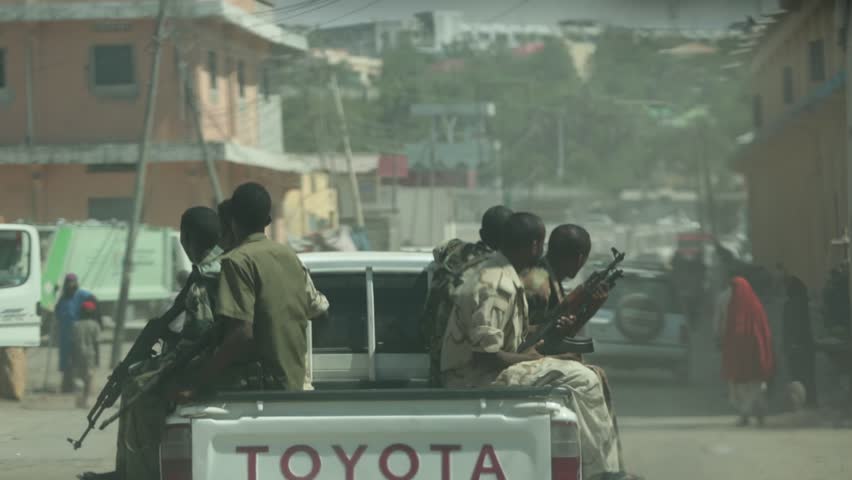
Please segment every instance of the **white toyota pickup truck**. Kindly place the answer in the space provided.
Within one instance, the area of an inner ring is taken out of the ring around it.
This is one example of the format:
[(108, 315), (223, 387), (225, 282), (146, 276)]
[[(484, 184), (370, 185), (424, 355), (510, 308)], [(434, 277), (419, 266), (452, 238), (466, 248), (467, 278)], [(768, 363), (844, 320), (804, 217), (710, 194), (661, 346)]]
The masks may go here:
[(309, 253), (301, 256), (318, 287), (332, 304), (327, 319), (313, 322), (309, 337), (312, 353), (309, 365), (315, 390), (302, 392), (264, 391), (223, 392), (210, 400), (180, 407), (168, 420), (161, 451), (162, 480), (340, 480), (484, 479), (507, 480), (575, 480), (581, 478), (580, 442), (576, 416), (566, 405), (567, 392), (545, 388), (511, 388), (464, 390), (426, 388), (428, 363), (418, 323), (420, 310), (427, 293), (429, 253)]

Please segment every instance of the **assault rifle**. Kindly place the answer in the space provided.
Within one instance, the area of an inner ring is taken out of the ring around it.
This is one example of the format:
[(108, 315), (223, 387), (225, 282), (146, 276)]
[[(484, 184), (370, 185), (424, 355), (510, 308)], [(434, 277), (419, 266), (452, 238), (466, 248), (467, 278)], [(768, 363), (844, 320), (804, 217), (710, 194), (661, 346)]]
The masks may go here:
[(100, 392), (95, 403), (87, 415), (87, 427), (77, 440), (67, 439), (73, 446), (75, 450), (79, 449), (87, 436), (94, 427), (105, 410), (112, 407), (121, 395), (122, 390), (130, 376), (130, 370), (133, 365), (150, 358), (155, 354), (153, 347), (162, 339), (166, 339), (172, 336), (172, 332), (168, 329), (169, 324), (185, 310), (185, 301), (190, 286), (201, 276), (197, 269), (193, 270), (189, 277), (170, 308), (159, 317), (149, 320), (122, 361), (115, 368), (108, 378), (106, 384)]
[[(539, 349), (540, 353), (547, 355), (559, 354), (568, 351), (576, 353), (587, 353), (593, 350), (592, 339), (577, 339), (573, 338), (593, 316), (594, 312), (599, 306), (594, 299), (594, 295), (602, 284), (610, 288), (614, 287), (617, 280), (623, 276), (623, 272), (617, 266), (626, 258), (624, 253), (612, 248), (613, 259), (603, 270), (595, 271), (583, 284), (568, 295), (557, 305), (548, 311), (545, 315), (546, 322), (534, 332), (527, 336), (518, 349), (519, 353), (525, 351), (544, 340), (544, 344)], [(571, 325), (568, 332), (557, 335), (556, 332), (560, 318), (569, 316), (574, 315), (578, 321)]]
[(152, 376), (140, 389), (129, 398), (124, 399), (118, 411), (101, 423), (98, 430), (103, 430), (109, 425), (118, 419), (144, 395), (161, 386), (166, 385), (177, 377), (196, 358), (218, 345), (221, 338), (220, 333), (222, 322), (216, 322), (196, 340), (179, 344), (173, 351), (163, 356), (163, 361), (157, 374)]

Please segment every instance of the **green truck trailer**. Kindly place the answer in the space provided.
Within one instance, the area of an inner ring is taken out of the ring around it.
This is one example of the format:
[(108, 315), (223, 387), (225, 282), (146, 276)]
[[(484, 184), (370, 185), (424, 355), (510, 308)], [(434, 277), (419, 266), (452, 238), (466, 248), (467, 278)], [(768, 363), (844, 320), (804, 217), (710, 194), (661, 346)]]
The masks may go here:
[[(55, 304), (65, 275), (72, 272), (78, 276), (81, 287), (92, 292), (98, 299), (105, 316), (106, 324), (110, 325), (115, 316), (120, 287), (122, 264), (128, 229), (126, 224), (118, 223), (87, 222), (83, 223), (68, 223), (51, 226), (38, 226), (40, 234), (43, 239), (42, 304), (50, 308)], [(178, 231), (167, 228), (142, 226), (139, 231), (133, 258), (126, 327), (132, 332), (140, 328), (146, 320), (160, 313), (176, 289), (177, 272), (191, 269), (191, 264), (180, 246)]]

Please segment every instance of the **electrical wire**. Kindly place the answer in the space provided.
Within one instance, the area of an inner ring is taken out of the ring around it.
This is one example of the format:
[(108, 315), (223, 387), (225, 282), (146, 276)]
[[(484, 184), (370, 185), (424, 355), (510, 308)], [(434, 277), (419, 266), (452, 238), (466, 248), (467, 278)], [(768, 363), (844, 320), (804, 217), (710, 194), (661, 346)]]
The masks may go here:
[(521, 0), (521, 1), (511, 6), (499, 13), (491, 17), (486, 21), (493, 22), (517, 10), (526, 4), (531, 2), (533, 0)]
[(319, 23), (316, 27), (327, 25), (338, 21), (355, 14), (367, 9), (383, 1), (384, 0), (373, 0), (358, 8), (352, 10), (344, 14), (326, 21)]

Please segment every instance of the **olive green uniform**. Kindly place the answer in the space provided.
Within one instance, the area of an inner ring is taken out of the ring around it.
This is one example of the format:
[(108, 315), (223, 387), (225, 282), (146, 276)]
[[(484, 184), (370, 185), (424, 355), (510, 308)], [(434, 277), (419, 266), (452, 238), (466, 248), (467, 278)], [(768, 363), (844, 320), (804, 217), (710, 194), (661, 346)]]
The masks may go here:
[(248, 357), (241, 360), (248, 364), (259, 363), (262, 369), (263, 378), (280, 379), (286, 389), (298, 391), (303, 389), (305, 380), (307, 344), (306, 332), (308, 321), (307, 275), (294, 251), (290, 247), (272, 241), (262, 234), (254, 234), (222, 258), (222, 268), (215, 311), (218, 317), (225, 317), (250, 323), (253, 329), (254, 347)]
[[(328, 299), (316, 288), (314, 283), (307, 268), (302, 263), (302, 267), (305, 273), (306, 281), (305, 292), (307, 296), (308, 308), (307, 315), (309, 319), (313, 320), (327, 312), (330, 306)], [(306, 364), (306, 369), (303, 390), (313, 390), (311, 370), (310, 367), (310, 360), (311, 352), (306, 350), (305, 358)]]

